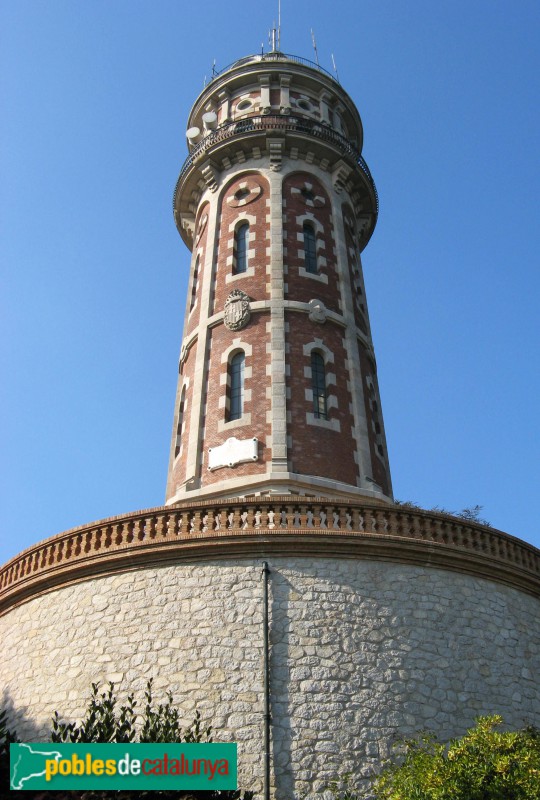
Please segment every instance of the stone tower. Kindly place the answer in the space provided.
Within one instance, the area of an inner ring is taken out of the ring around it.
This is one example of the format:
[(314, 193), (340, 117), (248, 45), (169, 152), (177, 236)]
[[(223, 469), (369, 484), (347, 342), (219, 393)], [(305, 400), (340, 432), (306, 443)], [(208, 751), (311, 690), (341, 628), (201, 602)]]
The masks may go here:
[(391, 499), (391, 481), (360, 255), (372, 234), (377, 218), (377, 189), (362, 155), (363, 133), (359, 112), (345, 91), (330, 74), (304, 59), (275, 52), (241, 59), (213, 78), (198, 98), (189, 116), (187, 136), (190, 151), (173, 194), (176, 225), (192, 256), (167, 487), (167, 504), (194, 496), (244, 497), (269, 493)]
[(360, 258), (377, 220), (377, 194), (362, 153), (362, 126), (356, 107), (334, 78), (305, 60), (274, 52), (240, 60), (214, 78), (197, 100), (187, 123), (190, 152), (173, 195), (176, 224), (192, 255), (171, 451), (166, 505), (89, 523), (37, 543), (0, 568), (0, 679), (14, 728), (26, 742), (46, 737), (56, 708), (69, 720), (82, 717), (92, 682), (114, 681), (119, 692), (142, 694), (147, 680), (153, 677), (155, 693), (171, 691), (185, 725), (191, 722), (196, 708), (213, 728), (214, 741), (237, 741), (240, 788), (255, 790), (258, 800), (318, 800), (335, 777), (351, 771), (360, 789), (386, 756), (394, 739), (431, 728), (444, 740), (462, 734), (480, 714), (501, 713), (510, 726), (540, 725), (540, 551), (512, 536), (469, 520), (394, 504)]

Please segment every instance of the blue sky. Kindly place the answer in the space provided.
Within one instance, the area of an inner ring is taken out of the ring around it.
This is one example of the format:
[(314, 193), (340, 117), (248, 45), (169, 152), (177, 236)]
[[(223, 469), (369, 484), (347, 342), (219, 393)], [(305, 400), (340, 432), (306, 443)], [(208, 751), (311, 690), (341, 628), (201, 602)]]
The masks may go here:
[[(99, 518), (163, 504), (189, 258), (171, 218), (171, 192), (186, 154), (185, 121), (215, 57), (218, 69), (265, 44), (277, 4), (242, 0), (196, 5), (178, 0), (3, 0), (0, 4), (0, 171), (2, 303), (1, 356), (2, 361), (0, 562), (49, 535)], [(282, 0), (282, 50), (312, 58), (310, 27), (315, 30), (321, 64), (330, 69), (333, 51), (341, 82), (359, 107), (365, 130), (364, 154), (378, 186), (381, 204), (378, 226), (363, 259), (395, 493), (399, 499), (456, 510), (479, 503), (492, 525), (540, 546), (537, 517), (539, 418), (539, 168), (540, 114), (538, 100), (540, 6), (537, 1), (455, 0), (451, 3), (335, 0), (331, 3)]]

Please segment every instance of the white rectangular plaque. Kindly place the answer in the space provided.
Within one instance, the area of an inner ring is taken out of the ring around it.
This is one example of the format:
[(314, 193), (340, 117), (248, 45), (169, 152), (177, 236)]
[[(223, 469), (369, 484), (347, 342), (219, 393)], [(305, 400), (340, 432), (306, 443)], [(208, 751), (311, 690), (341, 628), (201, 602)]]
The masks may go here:
[(254, 437), (246, 440), (240, 440), (235, 437), (229, 437), (222, 445), (208, 449), (208, 470), (214, 470), (225, 467), (233, 467), (240, 463), (258, 460), (258, 439)]

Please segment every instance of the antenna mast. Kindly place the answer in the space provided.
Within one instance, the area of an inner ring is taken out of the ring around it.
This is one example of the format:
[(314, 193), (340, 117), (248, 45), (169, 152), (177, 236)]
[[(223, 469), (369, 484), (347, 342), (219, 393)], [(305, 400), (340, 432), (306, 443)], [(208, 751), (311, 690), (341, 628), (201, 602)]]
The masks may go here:
[(269, 44), (271, 48), (271, 52), (277, 52), (280, 50), (281, 40), (281, 0), (278, 0), (278, 22), (276, 28), (276, 23), (274, 19), (272, 30), (269, 33)]
[(273, 24), (274, 26), (271, 30), (270, 36), (270, 40), (271, 52), (276, 52), (276, 39), (277, 33), (275, 25), (275, 20)]
[(339, 77), (333, 52), (331, 55), (333, 66), (337, 81), (338, 81), (339, 84)]
[(315, 37), (313, 29), (311, 29), (311, 32), (313, 47), (315, 53), (315, 57), (317, 65), (320, 66), (319, 61), (318, 54)]

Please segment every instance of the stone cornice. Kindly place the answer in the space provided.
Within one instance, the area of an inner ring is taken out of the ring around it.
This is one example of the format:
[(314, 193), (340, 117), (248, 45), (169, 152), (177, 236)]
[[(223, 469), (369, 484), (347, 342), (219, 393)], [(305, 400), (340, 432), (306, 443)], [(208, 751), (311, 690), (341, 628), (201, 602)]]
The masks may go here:
[(108, 574), (174, 562), (254, 558), (271, 555), (383, 560), (451, 570), (498, 582), (540, 598), (540, 551), (530, 545), (497, 530), (442, 514), (369, 502), (349, 501), (284, 495), (248, 499), (191, 501), (110, 518), (73, 529), (36, 544), (9, 561), (0, 571), (0, 612), (4, 613), (20, 603), (62, 586)]
[(233, 166), (255, 170), (268, 167), (280, 171), (286, 159), (292, 160), (297, 170), (302, 162), (318, 167), (329, 174), (337, 192), (347, 191), (357, 215), (366, 221), (364, 235), (359, 246), (362, 251), (372, 235), (378, 217), (378, 199), (376, 187), (367, 164), (351, 142), (334, 130), (319, 123), (287, 115), (262, 115), (224, 124), (203, 139), (187, 158), (181, 170), (173, 195), (173, 213), (179, 233), (190, 250), (193, 246), (189, 229), (184, 222), (195, 217), (197, 206), (206, 188), (215, 193), (222, 181), (222, 176)]

